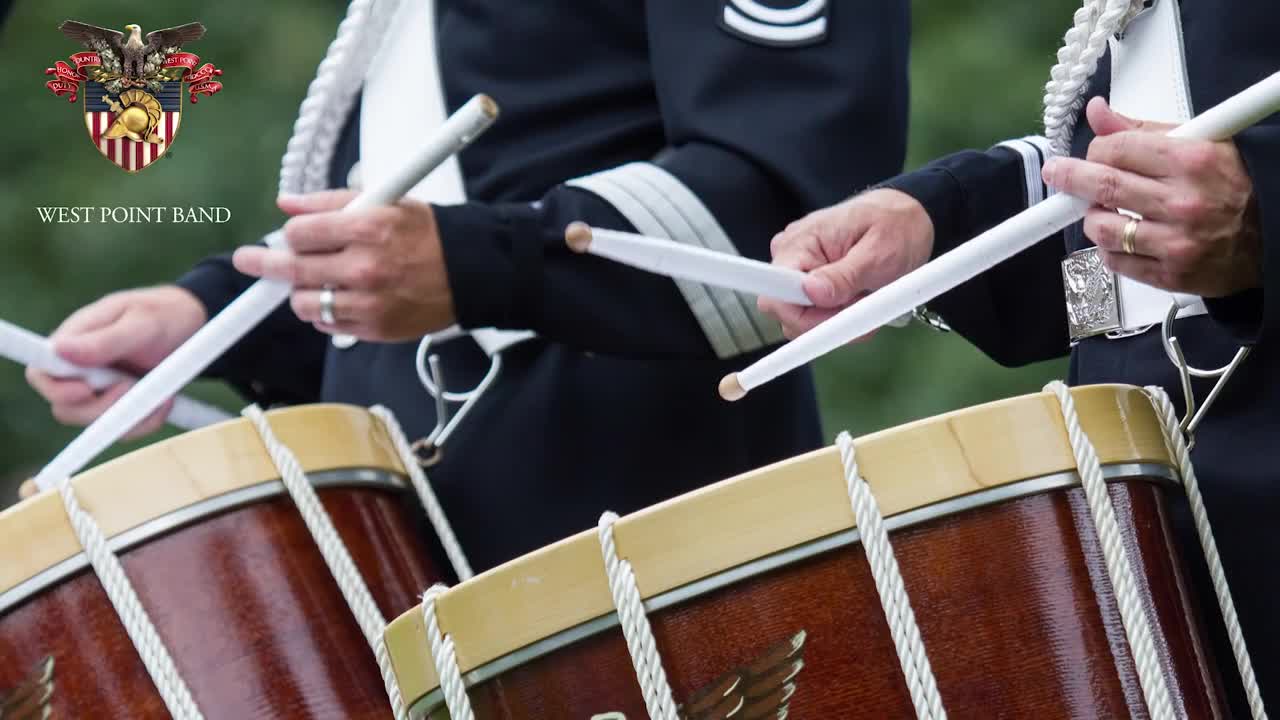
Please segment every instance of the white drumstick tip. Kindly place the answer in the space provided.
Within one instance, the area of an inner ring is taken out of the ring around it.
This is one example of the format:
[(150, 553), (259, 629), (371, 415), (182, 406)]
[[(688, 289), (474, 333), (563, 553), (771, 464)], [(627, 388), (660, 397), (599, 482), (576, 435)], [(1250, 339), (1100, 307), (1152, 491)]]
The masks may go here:
[(24, 500), (39, 494), (39, 488), (34, 480), (28, 479), (21, 484), (18, 491), (19, 499)]
[(491, 119), (496, 119), (499, 114), (499, 107), (495, 100), (486, 94), (479, 94), (474, 97), (480, 106), (483, 113)]
[(575, 221), (568, 225), (565, 232), (565, 237), (566, 243), (570, 249), (576, 253), (583, 254), (589, 250), (592, 240), (592, 231), (590, 226), (583, 222), (579, 221)]
[(747, 395), (747, 391), (742, 385), (736, 372), (727, 375), (719, 382), (719, 392), (722, 398), (728, 401), (733, 402), (741, 399)]

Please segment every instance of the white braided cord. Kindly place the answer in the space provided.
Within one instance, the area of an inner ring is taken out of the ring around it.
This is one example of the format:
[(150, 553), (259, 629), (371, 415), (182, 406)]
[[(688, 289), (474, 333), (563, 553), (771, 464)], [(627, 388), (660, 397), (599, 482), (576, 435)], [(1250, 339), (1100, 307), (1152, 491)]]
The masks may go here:
[(947, 717), (923, 642), (880, 511), (869, 485), (861, 476), (857, 464), (854, 443), (848, 432), (841, 432), (837, 439), (851, 504), (862, 545), (866, 554), (917, 717), (923, 720), (943, 720)]
[(309, 86), (282, 160), (279, 189), (281, 193), (305, 193), (327, 188), (330, 165), (341, 131), (359, 93), (364, 75), (378, 50), (389, 22), (399, 4), (399, 0), (352, 0), (335, 36), (318, 68), (316, 76)]
[(1152, 720), (1171, 720), (1175, 715), (1162, 664), (1154, 645), (1150, 619), (1138, 593), (1137, 582), (1127, 550), (1122, 541), (1119, 525), (1095, 449), (1082, 428), (1069, 388), (1061, 381), (1053, 381), (1044, 388), (1057, 397), (1062, 410), (1070, 444), (1077, 464), (1087, 502), (1099, 540), (1108, 576), (1115, 593), (1121, 619), (1135, 664), (1140, 686)]
[(430, 523), (451, 563), (458, 581), (469, 580), (474, 574), (471, 567), (446, 515), (433, 490), (424, 470), (420, 465), (412, 447), (392, 412), (383, 406), (374, 406), (370, 411), (381, 420), (391, 439), (414, 488), (423, 505)]
[(1075, 12), (1072, 28), (1067, 32), (1045, 88), (1044, 105), (1044, 120), (1045, 132), (1056, 155), (1069, 156), (1072, 138), (1090, 80), (1096, 71), (1099, 60), (1107, 50), (1109, 38), (1121, 30), (1143, 7), (1143, 0), (1084, 0), (1082, 7)]
[(646, 705), (651, 720), (677, 720), (676, 704), (661, 661), (631, 564), (618, 556), (612, 527), (619, 517), (614, 512), (605, 512), (598, 522), (598, 534), (607, 577), (614, 604)]
[(422, 610), (432, 657), (440, 687), (451, 720), (474, 720), (474, 714), (460, 670), (457, 660), (455, 646), (451, 637), (442, 633), (439, 626), (436, 613), (436, 601), (439, 595), (447, 591), (448, 587), (443, 584), (436, 584), (427, 590), (423, 597)]
[(1159, 386), (1149, 386), (1144, 389), (1151, 398), (1161, 422), (1169, 449), (1179, 468), (1192, 513), (1194, 524), (1209, 570), (1212, 584), (1226, 628), (1231, 648), (1254, 720), (1265, 720), (1267, 716), (1230, 590), (1193, 466), (1189, 449), (1174, 407), (1166, 391)]
[(178, 671), (171, 656), (141, 603), (117, 556), (107, 545), (106, 538), (97, 522), (81, 508), (68, 478), (59, 484), (58, 489), (70, 522), (87, 557), (169, 712), (177, 720), (202, 720), (203, 716)]
[(276, 438), (264, 413), (255, 405), (250, 405), (241, 412), (254, 424), (273, 463), (279, 472), (282, 482), (292, 498), (304, 522), (377, 660), (396, 720), (407, 717), (385, 644), (384, 635), (386, 623), (365, 582), (295, 455)]

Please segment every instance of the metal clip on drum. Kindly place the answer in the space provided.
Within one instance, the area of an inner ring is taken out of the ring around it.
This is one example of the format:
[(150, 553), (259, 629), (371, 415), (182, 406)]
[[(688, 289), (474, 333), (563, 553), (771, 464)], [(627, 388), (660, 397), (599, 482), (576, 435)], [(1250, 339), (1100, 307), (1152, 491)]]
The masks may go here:
[[(1187, 438), (1189, 449), (1194, 448), (1195, 443), (1194, 432), (1231, 377), (1252, 351), (1252, 347), (1247, 345), (1240, 346), (1232, 360), (1222, 367), (1211, 370), (1203, 370), (1190, 365), (1177, 338), (1173, 333), (1173, 325), (1181, 308), (1177, 302), (1173, 302), (1161, 325), (1162, 344), (1169, 359), (1178, 371), (1186, 404), (1186, 413), (1180, 424), (1180, 428)], [(1206, 378), (1217, 378), (1217, 381), (1202, 405), (1198, 409), (1191, 381), (1191, 377)]]
[[(415, 358), (415, 371), (425, 390), (435, 401), (437, 422), (432, 432), (412, 444), (414, 452), (423, 467), (431, 467), (441, 462), (445, 443), (482, 397), (497, 380), (502, 368), (502, 353), (511, 346), (535, 337), (534, 333), (527, 331), (506, 331), (493, 329), (465, 330), (456, 325), (439, 332), (426, 335), (419, 344)], [(471, 337), (490, 357), (490, 365), (484, 376), (474, 388), (461, 392), (449, 392), (446, 387), (439, 356), (430, 352), (431, 347), (464, 337)], [(451, 417), (449, 410), (449, 403), (460, 403), (461, 407)]]

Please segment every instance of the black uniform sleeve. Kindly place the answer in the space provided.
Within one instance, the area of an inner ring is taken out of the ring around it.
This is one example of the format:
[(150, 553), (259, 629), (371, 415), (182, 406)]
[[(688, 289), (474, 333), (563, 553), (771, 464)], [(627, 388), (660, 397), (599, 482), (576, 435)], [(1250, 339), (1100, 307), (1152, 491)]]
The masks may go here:
[(768, 46), (719, 28), (706, 3), (683, 0), (649, 0), (646, 11), (652, 71), (668, 147), (650, 162), (633, 163), (558, 185), (536, 204), (461, 206), (437, 208), (449, 279), (461, 325), (533, 330), (552, 340), (594, 351), (644, 355), (663, 354), (735, 356), (782, 340), (778, 326), (755, 310), (755, 298), (691, 283), (680, 283), (568, 251), (563, 236), (565, 225), (578, 219), (599, 226), (652, 234), (763, 260), (769, 259), (769, 239), (789, 221), (900, 171), (905, 151), (909, 4), (859, 0), (832, 7), (823, 41), (799, 47)]
[[(955, 330), (996, 361), (1009, 367), (1065, 355), (1069, 350), (1067, 324), (1059, 267), (1064, 242), (1061, 233), (1042, 242), (927, 304)], [(1040, 155), (1000, 146), (987, 152), (965, 151), (936, 161), (920, 169), (888, 181), (882, 185), (902, 191), (919, 200), (931, 216), (935, 232), (934, 257), (950, 251), (1044, 197), (1039, 178)]]
[(1206, 305), (1211, 316), (1240, 342), (1249, 344), (1267, 342), (1273, 343), (1280, 340), (1280, 124), (1267, 124), (1251, 128), (1237, 135), (1235, 139), (1253, 183), (1255, 200), (1263, 247), (1262, 287), (1222, 298), (1206, 299)]
[[(320, 395), (321, 380), (328, 337), (298, 319), (286, 302), (246, 335), (233, 349), (210, 365), (201, 376), (224, 380), (249, 400), (263, 406), (314, 402)], [(177, 284), (196, 295), (211, 318), (252, 285), (255, 279), (235, 270), (229, 254), (207, 258), (178, 280)], [(287, 351), (290, 363), (275, 362), (272, 356)]]

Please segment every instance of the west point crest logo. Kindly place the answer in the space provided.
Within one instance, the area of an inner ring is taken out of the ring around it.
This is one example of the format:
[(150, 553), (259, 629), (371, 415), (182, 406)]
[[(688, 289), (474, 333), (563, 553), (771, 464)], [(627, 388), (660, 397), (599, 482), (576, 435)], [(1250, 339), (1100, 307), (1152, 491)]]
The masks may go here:
[(211, 96), (222, 89), (222, 83), (213, 79), (223, 73), (209, 62), (200, 67), (198, 55), (180, 51), (184, 44), (195, 42), (205, 35), (205, 26), (196, 22), (144, 34), (137, 24), (126, 25), (123, 32), (67, 19), (59, 27), (63, 34), (88, 49), (70, 56), (71, 66), (60, 60), (44, 72), (55, 77), (45, 84), (58, 97), (66, 95), (72, 104), (82, 95), (86, 132), (99, 153), (126, 172), (137, 173), (165, 155), (177, 138), (185, 93), (194, 105), (200, 95)]

